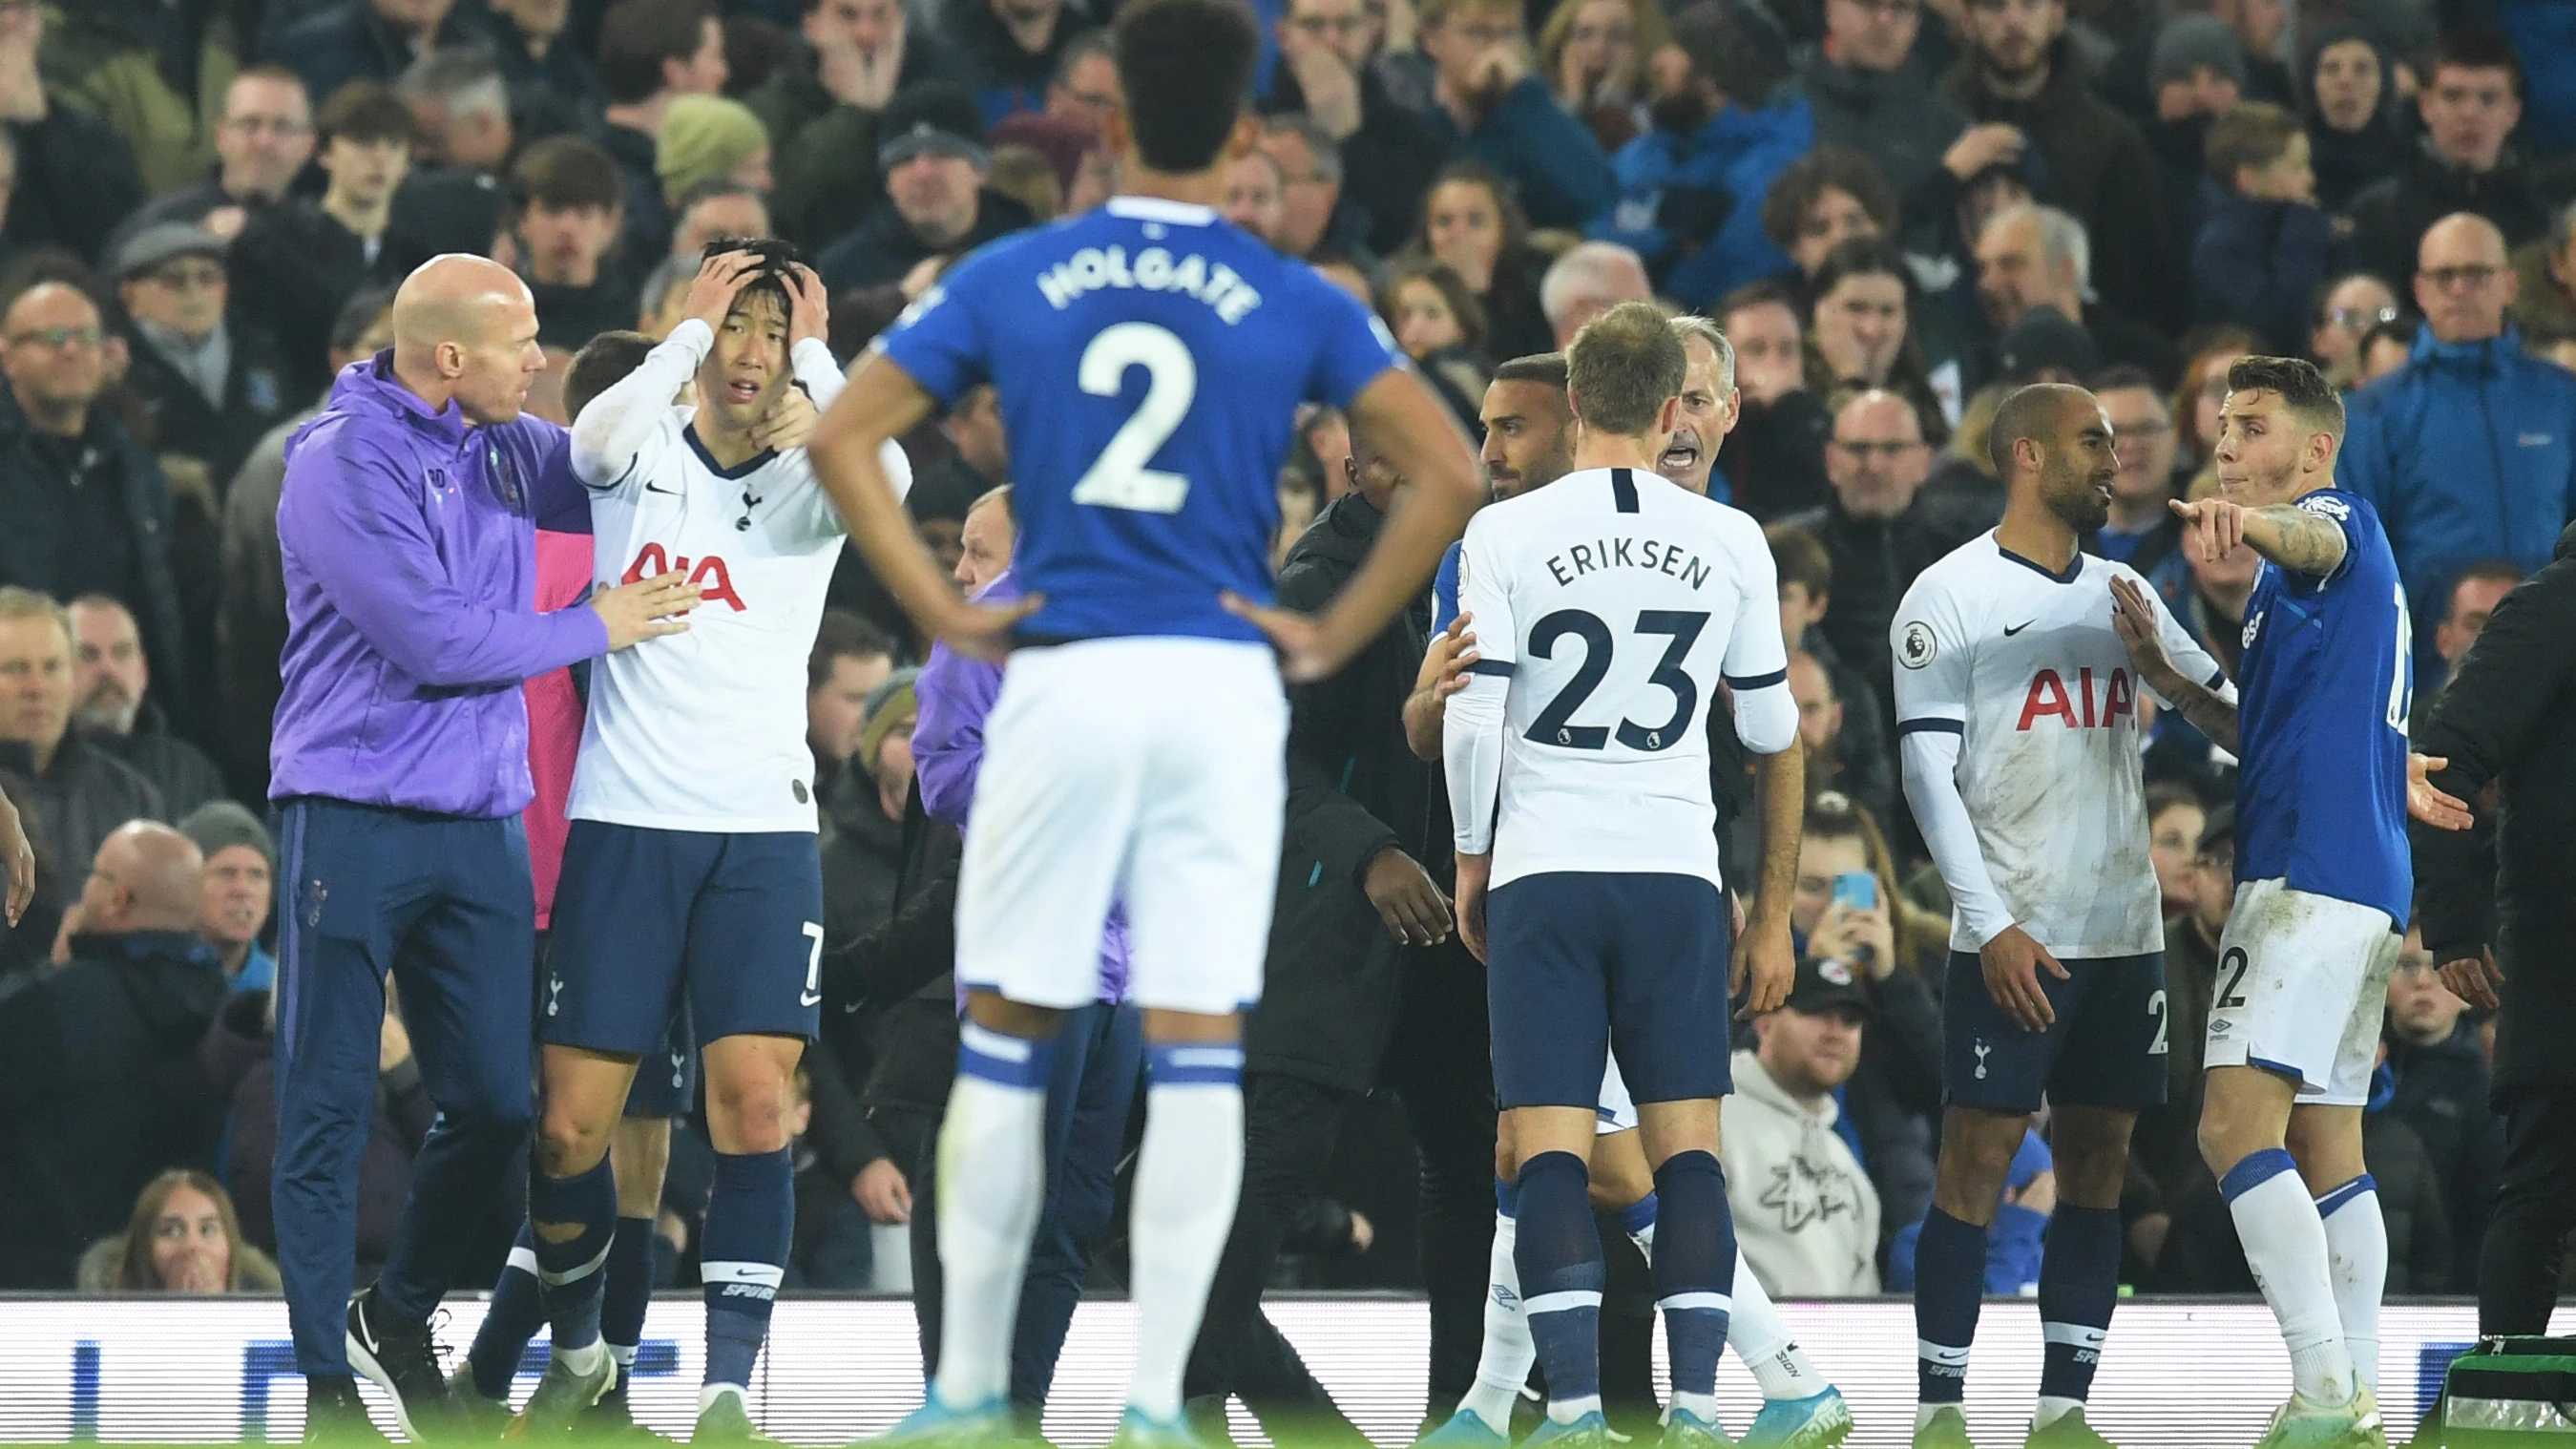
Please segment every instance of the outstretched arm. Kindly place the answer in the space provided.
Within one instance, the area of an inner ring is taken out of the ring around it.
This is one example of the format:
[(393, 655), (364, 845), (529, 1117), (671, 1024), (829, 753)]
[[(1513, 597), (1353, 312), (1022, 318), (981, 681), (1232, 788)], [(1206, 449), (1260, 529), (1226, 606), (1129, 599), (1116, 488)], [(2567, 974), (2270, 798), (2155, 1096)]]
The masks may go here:
[(2319, 580), (2333, 576), (2349, 551), (2345, 532), (2335, 519), (2297, 503), (2245, 507), (2222, 499), (2209, 499), (2192, 502), (2173, 501), (2170, 506), (2184, 520), (2194, 551), (2205, 562), (2216, 562), (2242, 543), (2278, 566)]

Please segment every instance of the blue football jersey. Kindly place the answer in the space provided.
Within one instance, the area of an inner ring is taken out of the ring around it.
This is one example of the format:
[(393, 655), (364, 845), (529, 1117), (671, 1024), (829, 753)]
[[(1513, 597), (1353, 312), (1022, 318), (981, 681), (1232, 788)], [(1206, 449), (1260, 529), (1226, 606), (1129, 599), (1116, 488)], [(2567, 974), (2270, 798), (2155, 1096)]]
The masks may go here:
[(1221, 609), (1221, 591), (1271, 601), (1270, 539), (1277, 523), (1277, 474), (1291, 446), (1297, 406), (1309, 400), (1343, 407), (1402, 356), (1376, 319), (1318, 273), (1199, 206), (1122, 196), (1089, 213), (992, 243), (951, 269), (876, 346), (944, 405), (980, 382), (995, 385), (1006, 432), (1018, 527), (1013, 573), (1046, 603), (1022, 628), (1030, 638), (1063, 639), (1145, 635), (1260, 640), (1258, 631)]
[(2402, 926), (2408, 918), (2413, 888), (2406, 806), (2409, 713), (2413, 688), (2411, 622), (2393, 554), (2373, 506), (2356, 492), (2325, 488), (2300, 497), (2295, 506), (2335, 522), (2346, 536), (2346, 556), (2332, 576), (2320, 581), (2264, 563), (2248, 605), (2239, 683), (2241, 765), (2235, 830), (2239, 881), (2282, 877), (2291, 888), (2380, 909)]

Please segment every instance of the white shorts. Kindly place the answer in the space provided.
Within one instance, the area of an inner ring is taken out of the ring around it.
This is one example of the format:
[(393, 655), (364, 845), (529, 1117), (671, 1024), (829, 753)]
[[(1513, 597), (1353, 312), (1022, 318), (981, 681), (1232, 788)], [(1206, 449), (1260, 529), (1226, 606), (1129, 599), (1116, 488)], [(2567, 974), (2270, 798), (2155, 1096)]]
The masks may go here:
[(1605, 1136), (1637, 1129), (1640, 1123), (1639, 1115), (1613, 1055), (1607, 1062), (1597, 1109), (1596, 1136)]
[(2296, 1081), (2301, 1104), (2353, 1106), (2365, 1104), (2375, 1067), (2389, 982), (2402, 940), (2387, 914), (2371, 907), (2289, 888), (2282, 878), (2246, 882), (2239, 888), (2223, 936), (2203, 1059), (2206, 1068), (2255, 1065)]
[(1257, 1002), (1276, 889), (1284, 810), (1287, 708), (1274, 657), (1266, 646), (1207, 639), (1135, 636), (1032, 648), (1013, 653), (985, 729), (985, 750), (963, 854), (957, 911), (957, 979), (1025, 1004), (1070, 1010), (1100, 999), (1099, 941), (1113, 900), (1123, 904), (1129, 940), (1127, 999), (1146, 1007), (1209, 1014), (1233, 1013)]

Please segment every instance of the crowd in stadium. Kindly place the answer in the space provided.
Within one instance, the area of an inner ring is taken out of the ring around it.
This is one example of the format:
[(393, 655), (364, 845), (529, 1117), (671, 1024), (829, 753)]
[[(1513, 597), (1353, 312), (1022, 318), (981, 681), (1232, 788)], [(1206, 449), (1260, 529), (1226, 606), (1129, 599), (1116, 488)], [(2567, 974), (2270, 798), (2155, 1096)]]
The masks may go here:
[[(2112, 519), (2085, 547), (2136, 566), (2221, 664), (2235, 662), (2256, 560), (2189, 557), (2168, 500), (2207, 495), (2229, 363), (2251, 353), (2310, 357), (2348, 394), (2340, 480), (2380, 509), (2412, 602), (2418, 719), (2505, 593), (2548, 562), (2576, 503), (2576, 6), (2464, 0), (1691, 0), (1256, 0), (1266, 39), (1248, 142), (1226, 170), (1226, 217), (1369, 303), (1473, 439), (1512, 370), (1620, 301), (1657, 300), (1713, 320), (1731, 346), (1734, 392), (1705, 486), (1767, 526), (1810, 786), (1795, 927), (1818, 984), (1740, 1034), (1725, 1159), (1746, 1258), (1778, 1296), (1902, 1291), (1934, 1180), (1948, 903), (1897, 785), (1889, 623), (1915, 575), (2002, 514), (1984, 428), (2012, 386), (2075, 381), (2100, 396), (2120, 446)], [(1097, 205), (1117, 183), (1104, 0), (0, 0), (0, 780), (40, 853), (38, 903), (0, 948), (0, 1288), (271, 1292), (275, 915), (310, 909), (263, 822), (287, 611), (276, 524), (287, 443), (338, 370), (391, 344), (391, 286), (438, 253), (488, 254), (526, 279), (551, 364), (529, 408), (565, 423), (564, 366), (602, 331), (670, 332), (711, 238), (778, 237), (814, 259), (843, 364), (975, 246)], [(1468, 1380), (1493, 1223), (1494, 1116), (1480, 966), (1443, 927), (1451, 845), (1436, 773), (1401, 738), (1427, 639), (1428, 600), (1407, 634), (1295, 698), (1289, 830), (1265, 1001), (1247, 1036), (1250, 1118), (1294, 1137), (1252, 1152), (1237, 1233), (1207, 1330), (1236, 1338), (1208, 1371), (1293, 1402), (1301, 1369), (1253, 1309), (1262, 1285), (1423, 1287), (1434, 1302), (1435, 1400)], [(824, 1034), (800, 1072), (795, 1288), (904, 1282), (891, 1227), (923, 1221), (931, 1147), (957, 1052), (949, 937), (957, 848), (913, 751), (928, 645), (851, 550), (807, 671), (826, 889)], [(2126, 1198), (2124, 1280), (2151, 1293), (2255, 1288), (2197, 1141), (2201, 1042), (2233, 887), (2232, 758), (2167, 714), (2147, 751), (2153, 859), (2167, 911), (2171, 1100), (2140, 1117)], [(2506, 1139), (2492, 1018), (2451, 993), (2412, 933), (2390, 996), (2366, 1148), (2388, 1219), (2391, 1294), (2474, 1292)], [(976, 506), (1012, 469), (988, 387), (907, 436), (914, 526), (964, 585), (1008, 567), (1011, 510)], [(1278, 486), (1283, 593), (1330, 591), (1373, 535), (1379, 505), (1340, 417), (1311, 409)], [(380, 1262), (436, 1104), (391, 1000), (359, 1201), (361, 1274)], [(2054, 1188), (2038, 1130), (2013, 1169), (1986, 1280), (2001, 1295), (2030, 1291)], [(691, 1283), (713, 1152), (686, 1124), (675, 1134), (654, 1245), (659, 1283)], [(1642, 1267), (1614, 1265), (1605, 1341), (1642, 1346), (1651, 1311)], [(1752, 859), (1748, 761), (1720, 749), (1721, 830)], [(497, 1189), (471, 1276), (498, 1272), (524, 1205)], [(1129, 1075), (1087, 1120), (1123, 1134), (1141, 1047), (1102, 1025)], [(1115, 1225), (1088, 1281), (1119, 1284)], [(919, 1234), (909, 1275), (937, 1282)]]

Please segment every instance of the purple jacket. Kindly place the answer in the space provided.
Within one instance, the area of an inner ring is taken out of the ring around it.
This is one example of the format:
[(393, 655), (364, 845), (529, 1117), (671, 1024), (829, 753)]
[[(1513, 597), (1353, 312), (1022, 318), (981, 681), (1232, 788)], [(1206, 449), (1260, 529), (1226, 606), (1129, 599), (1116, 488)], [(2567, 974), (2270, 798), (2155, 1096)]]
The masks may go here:
[[(916, 681), (917, 722), (912, 744), (924, 808), (932, 817), (965, 829), (983, 753), (983, 725), (997, 698), (1003, 679), (1002, 666), (959, 657), (937, 642)], [(1123, 909), (1114, 903), (1101, 942), (1101, 999), (1117, 1002), (1125, 997), (1128, 945)], [(974, 596), (978, 601), (1007, 601), (1022, 596), (1015, 577), (1007, 570)]]
[(342, 370), (322, 412), (290, 441), (278, 519), (289, 626), (272, 747), (271, 799), (309, 795), (472, 818), (518, 815), (532, 799), (524, 680), (606, 651), (606, 625), (588, 607), (533, 613), (535, 519), (580, 503), (564, 429), (534, 418), (470, 427), (454, 404), (435, 412), (392, 377), (390, 352)]

